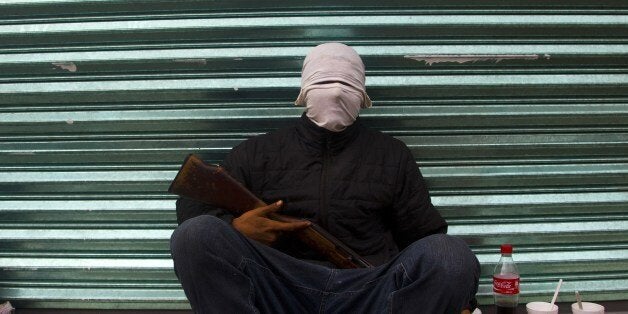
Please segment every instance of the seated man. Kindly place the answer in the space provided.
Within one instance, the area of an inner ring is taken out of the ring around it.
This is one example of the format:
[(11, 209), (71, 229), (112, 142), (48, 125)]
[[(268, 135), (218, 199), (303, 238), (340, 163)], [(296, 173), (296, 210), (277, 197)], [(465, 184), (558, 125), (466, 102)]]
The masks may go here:
[[(222, 164), (228, 172), (262, 200), (276, 203), (255, 209), (235, 218), (227, 212), (186, 198), (177, 201), (179, 226), (172, 235), (171, 248), (176, 273), (195, 313), (459, 313), (473, 305), (478, 285), (479, 263), (463, 240), (446, 235), (447, 224), (431, 203), (427, 188), (410, 151), (404, 143), (380, 132), (366, 128), (358, 118), (359, 109), (370, 107), (371, 102), (365, 91), (365, 75), (362, 60), (352, 48), (339, 43), (329, 43), (314, 47), (303, 62), (301, 90), (295, 104), (305, 106), (305, 112), (293, 126), (249, 139), (233, 149)], [(376, 267), (356, 269), (336, 269), (291, 236), (290, 232), (309, 226), (307, 221), (287, 223), (270, 220), (266, 215), (278, 211), (283, 214), (308, 219), (318, 224), (372, 263)]]

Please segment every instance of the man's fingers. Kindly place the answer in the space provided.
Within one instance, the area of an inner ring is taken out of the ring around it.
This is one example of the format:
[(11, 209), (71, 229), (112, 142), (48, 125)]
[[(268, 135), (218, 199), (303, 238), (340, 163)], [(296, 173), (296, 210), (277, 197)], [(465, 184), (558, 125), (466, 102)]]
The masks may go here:
[(251, 211), (257, 215), (260, 216), (266, 216), (270, 214), (271, 213), (278, 211), (283, 206), (283, 202), (282, 201), (278, 201), (278, 202), (273, 203), (266, 206), (257, 208)]
[(306, 228), (310, 226), (311, 224), (312, 223), (306, 220), (302, 220), (304, 221), (288, 222), (283, 222), (273, 221), (271, 222), (269, 227), (273, 230), (282, 231), (294, 231)]

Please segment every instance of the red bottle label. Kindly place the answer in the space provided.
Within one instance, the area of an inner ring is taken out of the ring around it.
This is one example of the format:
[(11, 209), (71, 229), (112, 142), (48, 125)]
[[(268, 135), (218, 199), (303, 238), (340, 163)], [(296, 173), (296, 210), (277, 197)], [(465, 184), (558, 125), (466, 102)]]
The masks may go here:
[(511, 276), (497, 275), (493, 275), (493, 292), (501, 294), (510, 294), (510, 295), (519, 293), (519, 277)]

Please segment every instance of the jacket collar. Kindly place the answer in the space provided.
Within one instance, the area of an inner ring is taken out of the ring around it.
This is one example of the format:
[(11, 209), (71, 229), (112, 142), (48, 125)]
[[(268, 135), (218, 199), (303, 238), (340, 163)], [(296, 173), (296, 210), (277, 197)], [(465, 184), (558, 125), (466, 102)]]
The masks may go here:
[(354, 123), (341, 132), (333, 132), (318, 126), (307, 117), (305, 113), (303, 113), (296, 127), (300, 139), (310, 148), (320, 152), (327, 150), (333, 154), (339, 153), (355, 139), (359, 133), (361, 126), (360, 118), (358, 117)]

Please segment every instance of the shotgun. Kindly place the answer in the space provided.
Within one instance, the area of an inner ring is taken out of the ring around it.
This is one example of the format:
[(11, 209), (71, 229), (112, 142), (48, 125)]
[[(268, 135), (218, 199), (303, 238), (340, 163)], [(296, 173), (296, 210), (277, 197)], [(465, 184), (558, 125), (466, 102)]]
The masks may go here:
[[(168, 192), (182, 196), (188, 197), (207, 204), (230, 211), (236, 217), (248, 211), (260, 207), (267, 205), (236, 180), (228, 174), (224, 168), (216, 165), (207, 164), (196, 155), (190, 154), (184, 161), (178, 173), (169, 188)], [(299, 240), (340, 268), (364, 268), (373, 267), (370, 263), (321, 227), (313, 223), (309, 227), (294, 232)], [(299, 219), (277, 214), (272, 214), (268, 217), (278, 221), (287, 222), (298, 221)]]

